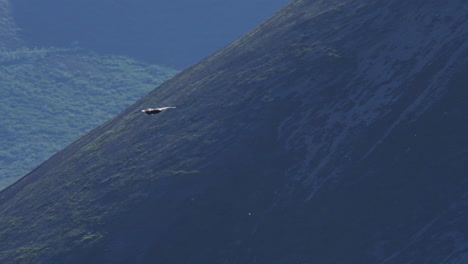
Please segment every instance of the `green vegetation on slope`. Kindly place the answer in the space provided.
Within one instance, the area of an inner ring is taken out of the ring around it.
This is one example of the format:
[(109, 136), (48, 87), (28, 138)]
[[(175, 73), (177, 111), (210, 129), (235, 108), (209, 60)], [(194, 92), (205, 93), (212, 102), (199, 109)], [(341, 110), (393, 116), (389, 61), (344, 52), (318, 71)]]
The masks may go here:
[(24, 49), (6, 51), (0, 52), (0, 110), (2, 114), (0, 121), (0, 189), (5, 187), (81, 135), (110, 118), (159, 84), (173, 75), (175, 71), (167, 68), (141, 63), (126, 57), (116, 56), (103, 56), (82, 50), (46, 49)]

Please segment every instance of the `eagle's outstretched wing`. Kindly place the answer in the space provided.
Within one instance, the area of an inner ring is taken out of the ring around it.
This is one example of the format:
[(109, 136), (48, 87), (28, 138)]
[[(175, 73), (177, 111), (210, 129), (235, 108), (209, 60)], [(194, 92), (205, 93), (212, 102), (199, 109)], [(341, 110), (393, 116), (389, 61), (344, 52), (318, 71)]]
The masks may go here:
[(167, 109), (175, 108), (177, 107), (162, 107), (160, 108), (155, 108), (158, 110), (163, 111)]

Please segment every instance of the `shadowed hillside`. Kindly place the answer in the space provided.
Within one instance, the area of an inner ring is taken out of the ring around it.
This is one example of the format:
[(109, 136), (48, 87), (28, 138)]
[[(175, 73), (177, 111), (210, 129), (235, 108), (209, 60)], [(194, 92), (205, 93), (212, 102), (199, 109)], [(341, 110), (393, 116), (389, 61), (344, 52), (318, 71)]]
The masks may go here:
[[(431, 0), (318, 1), (302, 0), (294, 2), (247, 34), (208, 58), (188, 68), (160, 86), (119, 114), (62, 150), (25, 177), (0, 193), (0, 260), (4, 262), (31, 263), (383, 263), (429, 263), (462, 264), (468, 260), (466, 234), (468, 219), (467, 181), (468, 143), (466, 72), (468, 65), (468, 10), (464, 0), (439, 1)], [(134, 114), (139, 108), (172, 105), (178, 108), (153, 116)]]

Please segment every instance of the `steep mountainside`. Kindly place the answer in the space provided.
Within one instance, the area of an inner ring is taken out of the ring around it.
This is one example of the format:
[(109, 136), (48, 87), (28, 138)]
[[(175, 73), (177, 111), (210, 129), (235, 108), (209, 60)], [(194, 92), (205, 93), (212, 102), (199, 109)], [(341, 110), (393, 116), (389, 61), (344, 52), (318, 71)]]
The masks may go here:
[[(437, 1), (433, 0), (299, 0), (292, 3), (249, 33), (208, 58), (176, 75), (122, 112), (55, 155), (21, 180), (0, 193), (0, 261), (8, 263), (359, 263), (428, 263), (461, 264), (468, 262), (468, 190), (467, 186), (468, 142), (467, 104), (468, 34), (468, 7), (464, 0)], [(173, 105), (178, 107), (155, 116), (136, 115), (135, 111), (144, 107)]]
[(40, 5), (34, 0), (16, 0), (12, 2), (15, 18), (22, 29), (22, 35), (27, 42), (35, 46), (51, 46), (68, 47), (76, 45), (103, 53), (126, 55), (153, 63), (161, 64), (179, 68), (184, 68), (220, 49), (243, 34), (287, 4), (291, 0), (248, 0), (226, 1), (200, 0), (196, 1), (188, 0), (135, 0), (129, 1), (107, 0), (102, 1), (88, 0), (73, 1), (53, 0), (43, 0)]
[(0, 108), (2, 115), (0, 122), (0, 190), (30, 171), (49, 157), (85, 133), (110, 118), (174, 74), (174, 70), (136, 61), (125, 57), (100, 55), (87, 51), (76, 49), (30, 49), (23, 48), (0, 51)]
[(12, 18), (11, 13), (11, 8), (9, 0), (0, 0), (0, 49), (10, 48), (14, 47), (19, 44), (19, 40), (17, 36), (17, 28)]

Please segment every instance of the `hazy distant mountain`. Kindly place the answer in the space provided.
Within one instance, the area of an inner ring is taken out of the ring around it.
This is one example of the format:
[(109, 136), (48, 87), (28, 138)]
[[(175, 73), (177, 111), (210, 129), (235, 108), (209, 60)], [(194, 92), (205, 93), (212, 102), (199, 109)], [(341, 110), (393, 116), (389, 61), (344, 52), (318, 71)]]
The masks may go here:
[(9, 0), (0, 0), (0, 49), (12, 48), (19, 44), (19, 40), (17, 36), (17, 28), (13, 19), (11, 15), (11, 8)]
[(227, 1), (205, 0), (135, 0), (129, 1), (107, 0), (100, 1), (88, 0), (44, 0), (39, 4), (33, 0), (12, 0), (15, 18), (22, 30), (22, 36), (29, 43), (35, 46), (59, 46), (63, 47), (78, 46), (95, 50), (99, 52), (128, 55), (154, 63), (183, 68), (194, 63), (221, 48), (250, 30), (256, 25), (290, 2), (290, 0), (247, 0)]
[[(424, 263), (465, 264), (468, 260), (468, 187), (467, 183), (468, 145), (467, 101), (468, 35), (468, 7), (464, 0), (373, 0), (297, 0), (252, 31), (210, 57), (188, 68), (154, 90), (121, 113), (55, 155), (21, 180), (0, 193), (0, 261), (7, 263), (353, 263), (379, 264)], [(148, 106), (178, 106), (156, 116), (138, 115), (134, 112)]]

